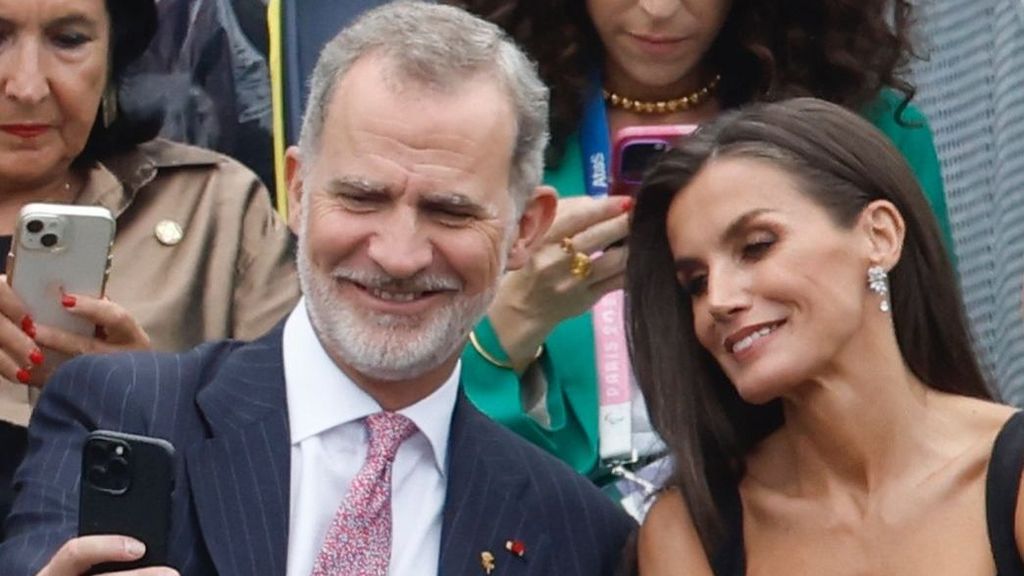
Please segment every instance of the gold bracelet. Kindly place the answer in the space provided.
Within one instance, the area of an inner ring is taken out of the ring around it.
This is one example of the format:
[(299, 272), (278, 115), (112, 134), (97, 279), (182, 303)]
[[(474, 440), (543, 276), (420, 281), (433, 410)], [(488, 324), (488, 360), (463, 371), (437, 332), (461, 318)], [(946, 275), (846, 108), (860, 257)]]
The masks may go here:
[[(469, 335), (469, 339), (471, 344), (478, 354), (488, 362), (493, 365), (500, 368), (512, 370), (515, 368), (511, 363), (500, 361), (484, 349), (473, 330)], [(543, 353), (543, 345), (539, 345), (531, 363), (537, 360)]]

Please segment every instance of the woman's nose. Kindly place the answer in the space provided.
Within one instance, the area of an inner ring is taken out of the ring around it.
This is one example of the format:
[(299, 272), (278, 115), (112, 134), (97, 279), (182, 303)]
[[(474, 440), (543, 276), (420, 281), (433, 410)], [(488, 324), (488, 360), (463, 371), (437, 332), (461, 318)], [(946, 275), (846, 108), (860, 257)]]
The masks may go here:
[(725, 321), (737, 313), (748, 308), (750, 304), (750, 296), (743, 284), (742, 279), (735, 275), (719, 274), (715, 277), (708, 276), (707, 285), (707, 299), (708, 309), (713, 319), (717, 321)]
[(639, 7), (653, 19), (664, 19), (669, 17), (679, 9), (679, 0), (639, 0)]
[(2, 74), (4, 95), (8, 98), (21, 102), (31, 104), (37, 103), (45, 98), (49, 93), (49, 82), (42, 62), (38, 43), (30, 41), (20, 41), (7, 48), (6, 53), (0, 57), (0, 74)]

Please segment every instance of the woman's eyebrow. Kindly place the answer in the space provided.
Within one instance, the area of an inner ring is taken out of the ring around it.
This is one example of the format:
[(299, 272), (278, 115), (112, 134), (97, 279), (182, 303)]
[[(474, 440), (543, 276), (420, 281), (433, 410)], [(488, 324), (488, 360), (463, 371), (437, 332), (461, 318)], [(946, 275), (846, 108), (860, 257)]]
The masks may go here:
[(67, 26), (81, 25), (86, 27), (95, 28), (99, 24), (96, 19), (85, 14), (78, 12), (59, 17), (46, 23), (45, 28), (55, 28)]
[[(756, 208), (748, 211), (735, 218), (725, 229), (719, 237), (719, 241), (724, 244), (733, 241), (742, 234), (751, 221), (764, 214), (776, 211), (768, 208)], [(676, 270), (684, 273), (692, 270), (700, 266), (699, 260), (695, 258), (687, 256), (683, 256), (674, 260), (674, 266)]]
[(766, 213), (776, 212), (768, 208), (757, 208), (748, 211), (733, 220), (726, 228), (720, 236), (720, 241), (726, 243), (741, 235), (745, 228), (749, 225), (750, 221)]

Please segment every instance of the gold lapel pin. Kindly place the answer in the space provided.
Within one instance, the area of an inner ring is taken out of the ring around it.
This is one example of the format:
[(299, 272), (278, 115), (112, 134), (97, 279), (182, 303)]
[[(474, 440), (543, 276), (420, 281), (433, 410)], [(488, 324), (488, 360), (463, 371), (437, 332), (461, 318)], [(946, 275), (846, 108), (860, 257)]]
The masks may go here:
[(495, 558), (493, 554), (489, 551), (483, 551), (480, 556), (481, 558), (481, 565), (486, 575), (490, 575), (493, 570), (495, 570)]
[(167, 219), (159, 221), (154, 230), (154, 234), (159, 242), (166, 246), (174, 246), (181, 242), (184, 236), (184, 232), (180, 224), (172, 220)]

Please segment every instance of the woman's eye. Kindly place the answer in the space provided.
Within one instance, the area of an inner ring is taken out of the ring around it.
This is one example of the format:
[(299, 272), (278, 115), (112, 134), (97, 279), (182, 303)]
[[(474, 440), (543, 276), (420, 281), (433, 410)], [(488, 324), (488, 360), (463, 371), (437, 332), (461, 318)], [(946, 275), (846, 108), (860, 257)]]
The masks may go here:
[(707, 285), (707, 278), (704, 274), (687, 278), (681, 279), (681, 285), (684, 291), (692, 297), (699, 296), (705, 293)]
[(762, 238), (749, 241), (742, 246), (742, 255), (744, 259), (750, 259), (755, 260), (760, 258), (766, 254), (772, 247), (775, 243), (775, 238)]
[(60, 48), (71, 49), (79, 47), (85, 44), (91, 40), (91, 37), (83, 33), (73, 32), (63, 32), (54, 35), (52, 38), (52, 42)]

